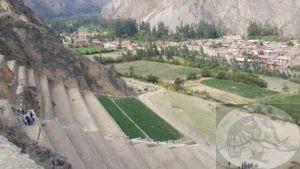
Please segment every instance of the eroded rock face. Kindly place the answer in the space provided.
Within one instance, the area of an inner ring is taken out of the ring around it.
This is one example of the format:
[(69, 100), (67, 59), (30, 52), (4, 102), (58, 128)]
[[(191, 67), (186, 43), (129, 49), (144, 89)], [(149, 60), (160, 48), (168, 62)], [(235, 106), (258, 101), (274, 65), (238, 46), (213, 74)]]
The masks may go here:
[(61, 17), (90, 13), (99, 13), (104, 5), (105, 5), (111, 0), (24, 0), (25, 4), (33, 9), (41, 15), (41, 16), (49, 18), (57, 17)]
[(0, 135), (0, 147), (1, 145), (0, 154), (0, 164), (1, 168), (16, 168), (23, 169), (27, 168), (36, 169), (42, 169), (44, 168), (38, 165), (32, 160), (30, 159), (28, 155), (24, 154), (21, 153), (21, 148), (19, 148), (15, 145), (9, 142), (7, 139)]
[(247, 27), (250, 21), (254, 21), (263, 22), (268, 21), (272, 23), (276, 23), (283, 31), (283, 35), (288, 37), (291, 36), (300, 37), (300, 0), (263, 0), (265, 1), (257, 0), (206, 0), (164, 0), (160, 1), (138, 0), (112, 0), (108, 5), (103, 8), (102, 15), (113, 17), (133, 17), (138, 19), (147, 21), (154, 25), (161, 21), (165, 22), (173, 31), (175, 28), (182, 23), (187, 24), (199, 22), (201, 19), (219, 24), (226, 28), (224, 32), (231, 33), (237, 33), (242, 34), (246, 33)]
[(18, 10), (18, 15), (14, 10), (14, 5), (20, 1), (18, 0), (12, 0), (8, 3), (11, 7), (5, 16), (0, 16), (0, 49), (6, 57), (6, 60), (16, 60), (21, 64), (33, 68), (36, 72), (45, 73), (51, 78), (58, 78), (62, 79), (67, 78), (76, 78), (79, 83), (79, 86), (83, 89), (87, 89), (92, 88), (95, 92), (99, 92), (114, 95), (125, 95), (129, 93), (125, 84), (115, 73), (101, 65), (92, 62), (84, 57), (77, 55), (66, 49), (64, 47), (60, 41), (58, 36), (53, 30), (49, 28), (37, 17), (34, 14), (31, 10), (20, 3), (17, 8)]

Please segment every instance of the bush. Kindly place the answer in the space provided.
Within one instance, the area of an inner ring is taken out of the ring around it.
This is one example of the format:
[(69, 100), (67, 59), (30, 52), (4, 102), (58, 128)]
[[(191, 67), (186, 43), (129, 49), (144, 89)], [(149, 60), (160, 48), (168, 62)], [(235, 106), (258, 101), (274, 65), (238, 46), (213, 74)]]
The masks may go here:
[(266, 86), (267, 88), (267, 82), (262, 79), (258, 76), (254, 74), (240, 72), (236, 73), (232, 73), (228, 75), (230, 76), (227, 78), (236, 82), (245, 83), (245, 84), (254, 85), (265, 88)]
[(159, 79), (159, 77), (154, 75), (150, 75), (152, 74), (148, 75), (146, 80), (148, 81), (146, 82), (154, 83), (158, 83)]
[(184, 80), (180, 78), (176, 78), (176, 79), (173, 86), (176, 91), (181, 90), (183, 89), (184, 81)]
[(205, 69), (204, 68), (201, 72), (202, 77), (211, 77), (211, 73), (212, 74), (210, 70)]
[(292, 47), (294, 46), (294, 42), (290, 40), (287, 42), (287, 46)]
[(193, 80), (197, 79), (197, 77), (196, 73), (189, 73), (187, 77), (188, 80)]
[(223, 71), (219, 71), (216, 76), (217, 79), (227, 79), (227, 73)]

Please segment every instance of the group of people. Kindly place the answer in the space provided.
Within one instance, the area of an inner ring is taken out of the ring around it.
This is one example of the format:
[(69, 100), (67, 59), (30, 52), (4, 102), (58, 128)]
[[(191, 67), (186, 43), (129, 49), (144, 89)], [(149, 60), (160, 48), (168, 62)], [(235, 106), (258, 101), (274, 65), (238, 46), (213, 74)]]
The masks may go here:
[[(242, 165), (237, 168), (242, 169), (254, 169), (258, 167), (258, 165), (250, 162), (251, 163), (249, 163), (245, 161), (241, 164)], [(228, 164), (229, 168), (231, 166), (231, 162), (229, 160)]]
[(244, 161), (241, 166), (241, 169), (252, 169), (257, 168), (257, 164), (251, 163), (252, 162), (249, 163), (245, 161)]
[(24, 109), (20, 108), (18, 108), (16, 109), (17, 113), (18, 114), (22, 115), (22, 119), (25, 125), (29, 126), (33, 125), (36, 119), (36, 116), (34, 110), (28, 110), (27, 113)]

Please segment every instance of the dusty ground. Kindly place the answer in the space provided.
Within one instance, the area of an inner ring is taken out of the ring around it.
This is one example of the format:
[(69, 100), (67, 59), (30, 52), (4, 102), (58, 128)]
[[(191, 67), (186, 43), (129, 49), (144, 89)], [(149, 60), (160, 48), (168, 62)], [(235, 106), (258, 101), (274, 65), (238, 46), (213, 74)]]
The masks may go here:
[(21, 149), (16, 146), (8, 141), (7, 139), (1, 136), (0, 137), (0, 147), (1, 145), (0, 154), (0, 165), (2, 169), (16, 168), (23, 169), (27, 168), (34, 169), (42, 169), (44, 168), (38, 165), (32, 160), (27, 156), (29, 155), (23, 154), (21, 153)]
[[(265, 80), (268, 84), (268, 89), (280, 92), (284, 92), (292, 94), (295, 94), (300, 93), (300, 84), (295, 83), (290, 81), (278, 78), (269, 77), (263, 76), (260, 77)], [(288, 90), (284, 91), (283, 89), (285, 85), (286, 86), (288, 87)]]
[[(244, 161), (251, 162), (255, 164), (262, 168), (274, 168), (280, 166), (279, 168), (288, 168), (289, 163), (285, 164), (288, 160), (289, 161), (299, 160), (299, 143), (300, 139), (299, 130), (299, 126), (288, 122), (283, 122), (279, 120), (273, 120), (269, 117), (261, 115), (255, 114), (250, 114), (246, 112), (241, 111), (240, 109), (235, 109), (237, 110), (232, 111), (225, 116), (219, 124), (217, 130), (217, 143), (219, 151), (226, 159), (231, 161), (233, 165), (234, 164), (239, 165)], [(260, 130), (263, 134), (261, 136), (261, 142), (258, 144), (253, 144), (250, 146), (246, 145), (243, 147), (245, 147), (241, 152), (241, 157), (237, 158), (231, 158), (229, 155), (229, 150), (227, 144), (227, 137), (231, 134), (228, 134), (229, 131), (234, 124), (244, 117), (252, 117), (257, 121), (257, 126), (261, 127)], [(258, 150), (261, 144), (263, 148), (262, 157), (256, 158), (252, 158), (251, 146), (254, 147)], [(279, 140), (286, 140), (285, 142), (278, 144), (278, 148), (268, 143), (272, 137), (275, 132)], [(264, 131), (264, 126), (261, 124), (268, 124), (268, 129)], [(274, 127), (274, 131), (270, 130)]]

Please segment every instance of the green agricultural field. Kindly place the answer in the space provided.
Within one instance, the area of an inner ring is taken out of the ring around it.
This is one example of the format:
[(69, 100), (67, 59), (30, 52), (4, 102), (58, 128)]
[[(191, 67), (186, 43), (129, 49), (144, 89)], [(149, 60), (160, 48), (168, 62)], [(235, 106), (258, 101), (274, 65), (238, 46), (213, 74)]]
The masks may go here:
[(280, 109), (284, 111), (290, 115), (294, 120), (296, 122), (299, 124), (300, 124), (300, 95), (277, 95), (279, 96), (270, 97), (272, 98), (268, 99), (267, 104), (271, 105)]
[(211, 87), (216, 88), (221, 90), (239, 95), (244, 97), (253, 99), (271, 96), (279, 93), (277, 93), (277, 92), (262, 88), (255, 86), (250, 85), (227, 80), (212, 79), (208, 79), (201, 82), (201, 83)]
[(102, 104), (108, 112), (120, 127), (123, 131), (130, 139), (137, 138), (145, 138), (145, 136), (130, 120), (126, 117), (112, 100), (106, 96), (100, 96), (99, 99)]
[(119, 99), (115, 101), (133, 121), (151, 138), (156, 141), (161, 141), (176, 140), (180, 138), (181, 134), (165, 121), (157, 115), (145, 105), (140, 101), (136, 98), (130, 97), (131, 98)]
[(90, 55), (103, 53), (112, 52), (115, 50), (107, 49), (106, 49), (100, 46), (95, 46), (91, 45), (85, 46), (74, 46), (72, 47), (67, 45), (66, 47), (76, 53), (83, 55)]
[(87, 32), (91, 30), (87, 27), (80, 26), (82, 27), (79, 27), (77, 31), (80, 33)]
[(136, 62), (132, 62), (117, 64), (115, 66), (117, 71), (122, 74), (129, 73), (130, 71), (130, 67), (133, 67), (136, 75), (140, 75), (144, 77), (146, 77), (150, 74), (158, 76), (161, 80), (175, 80), (177, 77), (186, 78), (189, 73), (194, 73), (199, 74), (201, 73), (201, 69), (187, 67), (181, 66), (173, 65), (162, 63), (146, 61), (134, 61)]

